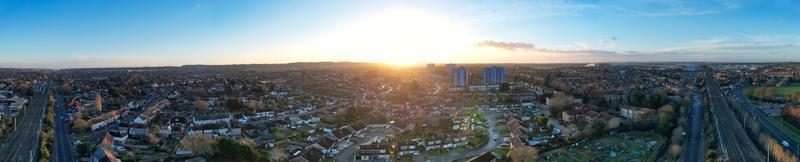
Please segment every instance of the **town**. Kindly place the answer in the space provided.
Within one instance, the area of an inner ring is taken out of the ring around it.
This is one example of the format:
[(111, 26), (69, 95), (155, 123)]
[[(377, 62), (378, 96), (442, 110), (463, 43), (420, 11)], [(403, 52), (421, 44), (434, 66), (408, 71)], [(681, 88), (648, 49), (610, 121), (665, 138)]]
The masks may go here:
[(321, 62), (315, 63), (232, 65), (190, 65), (175, 67), (64, 69), (58, 70), (0, 69), (0, 126), (2, 161), (16, 161), (34, 156), (41, 161), (191, 161), (683, 161), (689, 159), (727, 160), (736, 159), (796, 161), (800, 130), (796, 126), (800, 120), (800, 65), (787, 63), (761, 64), (661, 63), (530, 64), (435, 64), (401, 67), (378, 63)]

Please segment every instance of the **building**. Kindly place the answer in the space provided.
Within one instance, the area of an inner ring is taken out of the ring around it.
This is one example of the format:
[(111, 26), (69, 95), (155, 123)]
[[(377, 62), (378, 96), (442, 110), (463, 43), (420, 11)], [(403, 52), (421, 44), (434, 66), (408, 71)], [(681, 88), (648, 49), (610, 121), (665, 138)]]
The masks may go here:
[(25, 108), (25, 104), (29, 101), (28, 100), (24, 98), (14, 97), (15, 98), (1, 99), (0, 100), (0, 116), (5, 116), (9, 117), (12, 116), (16, 116), (13, 114), (17, 114), (17, 112), (22, 110)]
[(456, 64), (455, 64), (449, 63), (451, 64), (445, 64), (445, 68), (446, 70), (450, 70), (453, 71), (451, 70), (456, 69)]
[(506, 81), (505, 72), (505, 68), (503, 67), (494, 66), (490, 67), (487, 67), (483, 68), (483, 76), (482, 83), (485, 85), (498, 85), (503, 83)]
[(323, 152), (317, 148), (313, 147), (309, 147), (304, 150), (299, 150), (292, 154), (289, 161), (292, 162), (320, 162), (323, 156)]
[(653, 113), (654, 110), (646, 108), (634, 107), (624, 107), (620, 109), (620, 115), (628, 119), (630, 119), (636, 121), (642, 120), (646, 119), (649, 115)]
[(374, 162), (379, 161), (390, 161), (391, 157), (389, 153), (388, 146), (384, 145), (376, 144), (372, 144), (368, 145), (359, 145), (359, 151), (358, 151), (356, 156), (355, 157), (355, 161), (370, 161)]
[(469, 74), (465, 67), (460, 67), (452, 70), (452, 86), (457, 87), (464, 87), (470, 85), (468, 84)]

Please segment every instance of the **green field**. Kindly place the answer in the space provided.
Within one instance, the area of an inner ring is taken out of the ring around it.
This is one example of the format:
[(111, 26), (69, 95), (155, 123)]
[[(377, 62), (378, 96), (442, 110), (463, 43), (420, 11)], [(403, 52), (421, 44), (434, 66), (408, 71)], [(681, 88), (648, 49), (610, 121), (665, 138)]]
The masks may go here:
[[(665, 141), (663, 137), (654, 134), (646, 133), (642, 134), (641, 138), (637, 133), (632, 133), (629, 137), (619, 136), (610, 136), (579, 144), (578, 146), (567, 146), (546, 153), (541, 155), (539, 160), (548, 161), (587, 161), (601, 159), (608, 161), (655, 161), (657, 155), (656, 151)], [(650, 147), (646, 146), (648, 142), (653, 140), (657, 141), (656, 145)]]
[[(775, 93), (774, 93), (776, 97), (790, 97), (796, 92), (800, 91), (800, 82), (791, 82), (788, 86), (780, 87), (776, 88)], [(750, 91), (750, 92), (754, 91), (755, 88), (759, 88), (758, 87), (752, 86), (748, 87), (747, 87), (746, 91)]]

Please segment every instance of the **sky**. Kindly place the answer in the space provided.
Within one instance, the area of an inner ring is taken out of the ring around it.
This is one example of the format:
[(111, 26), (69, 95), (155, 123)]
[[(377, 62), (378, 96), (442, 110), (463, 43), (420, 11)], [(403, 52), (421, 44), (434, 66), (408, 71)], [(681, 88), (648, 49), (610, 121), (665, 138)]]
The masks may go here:
[(380, 62), (402, 65), (425, 63), (554, 63), (705, 61), (718, 62), (769, 62), (800, 61), (800, 2), (791, 0), (719, 0), (559, 0), (495, 1), (473, 0), (447, 1), (315, 0), (271, 1), (265, 0), (207, 1), (177, 0), (155, 1), (126, 0), (43, 1), (33, 0), (0, 0), (0, 67), (33, 68), (135, 67), (144, 66), (171, 66), (191, 64), (246, 64), (335, 61)]

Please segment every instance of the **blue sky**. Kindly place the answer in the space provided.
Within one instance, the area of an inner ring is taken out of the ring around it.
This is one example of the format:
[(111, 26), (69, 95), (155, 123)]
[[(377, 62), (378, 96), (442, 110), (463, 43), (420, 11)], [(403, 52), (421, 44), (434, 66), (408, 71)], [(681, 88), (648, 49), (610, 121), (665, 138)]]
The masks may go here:
[(149, 66), (196, 64), (278, 63), (304, 61), (366, 61), (408, 63), (437, 62), (502, 62), (528, 63), (652, 61), (722, 61), (726, 62), (773, 61), (800, 61), (800, 2), (785, 0), (781, 1), (609, 0), (570, 1), (564, 0), (514, 1), (252, 1), (245, 0), (231, 1), (94, 1), (0, 1), (0, 67), (70, 68), (74, 67)]

